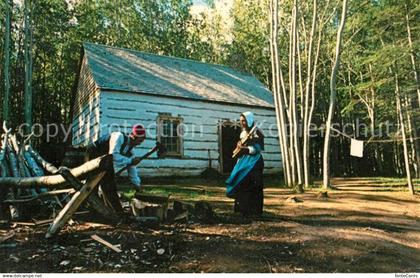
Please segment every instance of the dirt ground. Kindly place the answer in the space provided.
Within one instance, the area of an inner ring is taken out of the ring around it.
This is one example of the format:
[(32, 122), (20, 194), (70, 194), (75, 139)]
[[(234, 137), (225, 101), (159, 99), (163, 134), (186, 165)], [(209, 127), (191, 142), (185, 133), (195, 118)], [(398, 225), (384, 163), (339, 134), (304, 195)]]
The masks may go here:
[[(269, 185), (265, 188), (264, 216), (257, 219), (244, 219), (232, 213), (232, 200), (225, 197), (224, 187), (216, 182), (179, 181), (170, 185), (149, 184), (144, 187), (146, 192), (159, 194), (170, 193), (173, 198), (186, 201), (204, 200), (212, 204), (216, 218), (208, 224), (190, 221), (186, 223), (164, 224), (154, 228), (141, 227), (135, 224), (121, 225), (117, 227), (78, 220), (78, 224), (68, 225), (57, 237), (48, 240), (44, 239), (48, 225), (28, 226), (3, 222), (0, 227), (0, 239), (14, 232), (13, 237), (0, 243), (0, 272), (5, 273), (39, 272), (43, 273), (54, 272), (203, 272), (297, 272), (420, 272), (420, 196), (411, 196), (402, 185), (380, 179), (336, 179), (332, 182), (338, 189), (328, 192), (328, 198), (319, 195), (319, 189), (308, 190), (303, 194), (293, 194), (290, 190)], [(120, 244), (123, 251), (119, 254), (89, 238), (95, 233), (115, 245)]]

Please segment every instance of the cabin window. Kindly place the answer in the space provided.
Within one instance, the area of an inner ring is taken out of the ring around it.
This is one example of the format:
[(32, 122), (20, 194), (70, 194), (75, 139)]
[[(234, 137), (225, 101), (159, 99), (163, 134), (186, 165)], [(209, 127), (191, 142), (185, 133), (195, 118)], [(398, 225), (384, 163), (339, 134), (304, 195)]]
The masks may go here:
[(174, 117), (167, 115), (160, 115), (157, 120), (158, 128), (158, 141), (162, 143), (165, 147), (167, 151), (165, 156), (175, 156), (179, 157), (183, 155), (182, 132), (182, 117)]

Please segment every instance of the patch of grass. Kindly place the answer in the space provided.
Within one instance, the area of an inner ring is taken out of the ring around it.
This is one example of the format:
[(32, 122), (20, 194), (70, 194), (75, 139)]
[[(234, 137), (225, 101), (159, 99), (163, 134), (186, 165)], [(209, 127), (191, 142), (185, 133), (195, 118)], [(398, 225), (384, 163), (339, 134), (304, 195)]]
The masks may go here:
[(202, 194), (199, 193), (199, 192), (192, 190), (181, 188), (155, 188), (153, 189), (145, 189), (145, 193), (151, 194), (162, 195), (180, 195), (191, 198), (194, 198)]
[(192, 187), (193, 188), (178, 187), (170, 186), (172, 187), (158, 186), (148, 187), (150, 186), (146, 187), (145, 187), (143, 192), (146, 194), (161, 195), (172, 195), (181, 196), (185, 198), (192, 199), (207, 197), (215, 196), (215, 192), (210, 192), (203, 189), (196, 188)]
[[(373, 178), (368, 178), (370, 179), (378, 182), (384, 184), (391, 184), (397, 186), (403, 185), (407, 184), (406, 178), (385, 177), (371, 177)], [(420, 179), (413, 179), (413, 183), (416, 184), (420, 184)]]
[(131, 200), (134, 196), (136, 192), (134, 189), (128, 189), (122, 192), (123, 199), (124, 198), (128, 200)]

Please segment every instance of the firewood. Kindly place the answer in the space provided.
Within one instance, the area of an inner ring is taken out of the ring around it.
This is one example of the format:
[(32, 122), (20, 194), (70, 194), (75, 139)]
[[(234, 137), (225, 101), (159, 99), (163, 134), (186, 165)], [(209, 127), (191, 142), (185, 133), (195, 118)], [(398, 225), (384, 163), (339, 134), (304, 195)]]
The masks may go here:
[(38, 164), (42, 166), (46, 171), (52, 174), (54, 174), (59, 170), (55, 166), (50, 163), (46, 161), (29, 145), (27, 148), (27, 150), (30, 154), (35, 160)]
[(12, 226), (15, 225), (30, 226), (35, 226), (35, 223), (31, 222), (24, 222), (18, 221), (15, 221), (11, 222)]
[(19, 172), (17, 159), (15, 153), (12, 151), (8, 151), (7, 154), (8, 159), (9, 167), (11, 170), (12, 176), (18, 178), (16, 177), (20, 177), (20, 173)]
[(11, 131), (11, 129), (7, 129), (5, 126), (5, 122), (4, 121), (3, 126), (4, 130), (3, 139), (1, 147), (0, 156), (0, 162), (4, 160), (6, 154), (7, 148), (7, 144), (9, 135)]
[(105, 240), (97, 235), (91, 235), (91, 238), (104, 245), (114, 251), (118, 253), (121, 253), (122, 251), (121, 249)]
[(34, 176), (42, 176), (45, 174), (41, 167), (39, 166), (34, 158), (28, 150), (29, 146), (27, 146), (26, 145), (25, 150), (23, 153), (24, 158), (27, 164), (29, 169), (30, 169)]

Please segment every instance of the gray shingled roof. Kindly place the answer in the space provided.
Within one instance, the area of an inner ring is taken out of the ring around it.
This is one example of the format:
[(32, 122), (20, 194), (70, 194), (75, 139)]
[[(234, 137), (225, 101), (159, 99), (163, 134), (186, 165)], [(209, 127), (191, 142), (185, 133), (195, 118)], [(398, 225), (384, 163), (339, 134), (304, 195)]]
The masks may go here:
[(274, 107), (272, 93), (260, 82), (254, 77), (221, 65), (208, 64), (191, 60), (159, 55), (89, 43), (84, 43), (84, 52), (97, 85), (102, 89), (126, 91), (193, 99), (213, 101), (268, 107)]

